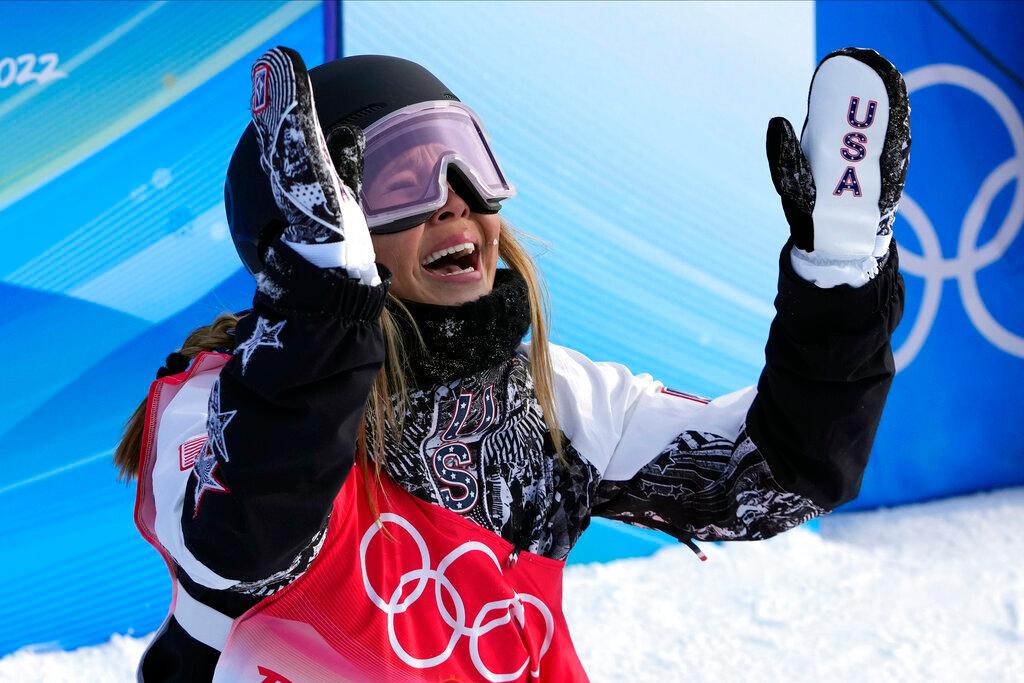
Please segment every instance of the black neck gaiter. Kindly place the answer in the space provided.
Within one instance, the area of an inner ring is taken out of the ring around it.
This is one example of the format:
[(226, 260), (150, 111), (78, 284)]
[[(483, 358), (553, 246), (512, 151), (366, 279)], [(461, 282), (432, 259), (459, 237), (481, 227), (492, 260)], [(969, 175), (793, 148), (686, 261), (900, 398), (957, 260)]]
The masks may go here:
[(391, 307), (404, 341), (412, 375), (409, 379), (413, 387), (424, 388), (474, 374), (511, 358), (530, 326), (530, 306), (526, 283), (517, 272), (507, 269), (498, 269), (492, 291), (476, 300), (455, 306), (437, 305), (403, 301), (422, 335), (426, 348), (421, 347), (403, 313), (395, 307)]

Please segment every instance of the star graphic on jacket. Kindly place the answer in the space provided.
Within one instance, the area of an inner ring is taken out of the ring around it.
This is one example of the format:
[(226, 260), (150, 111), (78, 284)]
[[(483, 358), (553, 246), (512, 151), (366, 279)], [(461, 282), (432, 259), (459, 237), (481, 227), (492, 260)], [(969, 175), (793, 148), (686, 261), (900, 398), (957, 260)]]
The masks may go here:
[(252, 355), (259, 347), (264, 346), (279, 349), (284, 348), (278, 337), (286, 322), (285, 319), (272, 325), (263, 317), (259, 316), (253, 333), (247, 340), (236, 347), (236, 353), (241, 353), (242, 370), (243, 374)]
[(207, 428), (210, 449), (215, 457), (219, 456), (225, 462), (229, 462), (230, 458), (224, 438), (224, 430), (235, 416), (238, 410), (220, 412), (220, 380), (218, 379), (214, 384), (209, 398)]
[(212, 446), (208, 443), (194, 463), (193, 472), (197, 479), (194, 496), (193, 518), (198, 515), (203, 495), (209, 491), (220, 493), (230, 493), (228, 488), (216, 478), (215, 470), (220, 464), (212, 450)]

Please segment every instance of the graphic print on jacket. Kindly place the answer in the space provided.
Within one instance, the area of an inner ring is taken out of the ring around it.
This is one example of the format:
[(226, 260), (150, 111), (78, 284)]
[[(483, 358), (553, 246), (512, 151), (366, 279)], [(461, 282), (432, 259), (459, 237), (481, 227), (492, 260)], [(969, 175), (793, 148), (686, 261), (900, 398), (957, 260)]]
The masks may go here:
[[(684, 431), (651, 460), (639, 463), (635, 474), (622, 482), (601, 477), (601, 472), (566, 439), (564, 460), (555, 453), (534, 389), (527, 357), (520, 352), (503, 364), (468, 377), (412, 393), (400, 444), (387, 437), (385, 467), (389, 475), (413, 495), (461, 514), (515, 544), (517, 548), (557, 559), (564, 559), (587, 526), (593, 514), (667, 532), (681, 539), (727, 540), (767, 538), (826, 512), (807, 498), (782, 490), (772, 477), (765, 460), (743, 431), (737, 439), (693, 430)], [(736, 405), (736, 425), (741, 423), (754, 392)], [(660, 391), (659, 402), (693, 401)]]
[(601, 501), (593, 513), (639, 526), (660, 530), (676, 536), (708, 540), (759, 540), (766, 539), (827, 512), (807, 498), (781, 489), (772, 476), (767, 463), (743, 430), (735, 443), (730, 439), (704, 432), (686, 431), (674, 440), (654, 461), (643, 467), (630, 482), (604, 481), (600, 488)]
[(400, 444), (389, 433), (385, 439), (387, 473), (413, 495), (451, 510), (512, 542), (518, 549), (563, 560), (588, 523), (592, 496), (597, 484), (597, 471), (569, 448), (568, 466), (557, 458), (536, 396), (526, 357), (518, 353), (506, 361), (469, 377), (412, 392)]

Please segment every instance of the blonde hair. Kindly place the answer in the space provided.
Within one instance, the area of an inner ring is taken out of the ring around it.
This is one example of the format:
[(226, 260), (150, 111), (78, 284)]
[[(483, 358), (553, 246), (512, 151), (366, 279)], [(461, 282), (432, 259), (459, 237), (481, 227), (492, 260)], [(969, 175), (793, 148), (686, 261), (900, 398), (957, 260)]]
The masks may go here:
[[(400, 315), (411, 318), (399, 299), (389, 296), (389, 306), (394, 312), (384, 309), (380, 321), (385, 347), (385, 363), (374, 380), (357, 436), (356, 460), (367, 483), (367, 491), (374, 491), (370, 477), (377, 479), (384, 464), (386, 432), (400, 436), (408, 402), (408, 356), (395, 316)], [(536, 396), (558, 457), (564, 457), (563, 438), (555, 406), (553, 383), (554, 378), (548, 342), (549, 315), (547, 291), (533, 260), (519, 240), (526, 235), (517, 231), (502, 219), (500, 223), (499, 255), (508, 267), (523, 278), (527, 286), (531, 319), (530, 365)], [(240, 318), (226, 312), (217, 317), (211, 324), (194, 330), (185, 340), (179, 353), (191, 359), (200, 352), (218, 349), (229, 351), (235, 347), (233, 332)], [(129, 480), (138, 475), (142, 444), (142, 433), (146, 404), (145, 399), (127, 421), (123, 436), (113, 456), (121, 479)], [(371, 495), (370, 504), (373, 514), (377, 512), (375, 498)], [(423, 343), (414, 323), (415, 343)]]

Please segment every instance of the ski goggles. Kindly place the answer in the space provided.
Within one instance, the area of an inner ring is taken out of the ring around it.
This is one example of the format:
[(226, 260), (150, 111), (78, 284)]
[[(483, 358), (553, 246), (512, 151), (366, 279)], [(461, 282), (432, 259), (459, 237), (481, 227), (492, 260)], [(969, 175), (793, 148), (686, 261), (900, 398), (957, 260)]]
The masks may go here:
[(473, 210), (480, 213), (496, 213), (502, 201), (515, 195), (515, 188), (509, 184), (500, 168), (480, 119), (468, 106), (456, 101), (433, 101), (408, 106), (391, 113), (365, 129), (364, 167), (360, 203), (372, 233), (391, 233), (408, 229), (424, 222), (447, 202), (449, 182)]

